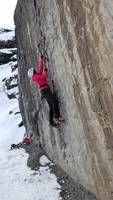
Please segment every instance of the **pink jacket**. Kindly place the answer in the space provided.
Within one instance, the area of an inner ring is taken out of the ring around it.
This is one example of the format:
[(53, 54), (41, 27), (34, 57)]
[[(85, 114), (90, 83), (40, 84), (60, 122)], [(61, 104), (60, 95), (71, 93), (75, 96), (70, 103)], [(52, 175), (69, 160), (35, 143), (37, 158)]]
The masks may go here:
[(36, 75), (35, 73), (32, 77), (32, 81), (36, 83), (38, 86), (40, 90), (43, 90), (50, 87), (48, 85), (47, 83), (47, 80), (46, 80), (48, 77), (48, 72), (43, 70), (44, 66), (44, 62), (43, 59), (40, 59), (39, 71), (38, 69), (36, 73)]

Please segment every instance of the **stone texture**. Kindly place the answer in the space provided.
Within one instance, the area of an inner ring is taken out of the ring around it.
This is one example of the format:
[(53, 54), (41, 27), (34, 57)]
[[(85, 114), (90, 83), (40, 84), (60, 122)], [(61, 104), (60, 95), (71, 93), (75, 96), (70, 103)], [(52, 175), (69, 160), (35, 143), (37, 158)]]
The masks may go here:
[[(70, 175), (74, 180), (79, 182), (96, 195), (98, 199), (102, 200), (104, 199), (109, 200), (113, 200), (113, 102), (113, 16), (113, 0), (77, 0), (48, 0), (44, 1), (34, 0), (18, 0), (17, 6), (15, 12), (16, 35), (18, 48), (18, 58), (20, 101), (20, 106), (23, 119), (26, 128), (26, 132), (36, 143), (40, 142), (42, 146), (51, 159)], [(36, 86), (27, 78), (27, 72), (30, 67), (37, 67), (39, 63), (38, 47), (37, 46), (45, 37), (46, 54), (49, 58), (49, 82), (53, 92), (58, 96), (61, 115), (65, 120), (65, 124), (60, 126), (58, 130), (48, 127), (48, 107), (45, 101), (41, 107), (39, 112), (40, 103), (40, 94)]]

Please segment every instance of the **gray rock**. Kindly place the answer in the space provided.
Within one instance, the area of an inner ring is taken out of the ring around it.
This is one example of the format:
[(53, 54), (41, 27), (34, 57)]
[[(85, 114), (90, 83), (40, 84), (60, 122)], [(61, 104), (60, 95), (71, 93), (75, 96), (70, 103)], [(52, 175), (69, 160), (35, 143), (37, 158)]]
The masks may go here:
[[(38, 1), (40, 0), (18, 0), (17, 6), (15, 12), (16, 36), (18, 48), (18, 66), (19, 74), (18, 78), (20, 95), (19, 96), (20, 107), (27, 133), (37, 144), (40, 143), (51, 159), (76, 181), (79, 180), (82, 185), (97, 196), (101, 200), (105, 199), (108, 200), (113, 200), (113, 111), (113, 11), (113, 0), (102, 0), (96, 1), (54, 0)], [(49, 59), (49, 80), (50, 86), (53, 91), (58, 96), (61, 115), (65, 120), (65, 124), (61, 125), (58, 130), (48, 127), (48, 105), (44, 102), (42, 107), (37, 115), (39, 109), (40, 99), (40, 94), (37, 87), (27, 78), (27, 72), (30, 67), (37, 67), (39, 63), (38, 46), (41, 42), (42, 50)]]

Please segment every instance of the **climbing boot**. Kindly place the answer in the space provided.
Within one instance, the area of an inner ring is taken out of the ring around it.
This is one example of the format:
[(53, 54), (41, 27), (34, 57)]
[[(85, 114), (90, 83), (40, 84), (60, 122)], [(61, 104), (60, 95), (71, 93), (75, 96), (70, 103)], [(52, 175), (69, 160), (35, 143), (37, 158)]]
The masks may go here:
[(54, 118), (55, 122), (58, 123), (64, 123), (65, 120), (61, 117), (57, 118)]
[(49, 126), (51, 126), (57, 128), (58, 128), (58, 123), (54, 122), (49, 122)]

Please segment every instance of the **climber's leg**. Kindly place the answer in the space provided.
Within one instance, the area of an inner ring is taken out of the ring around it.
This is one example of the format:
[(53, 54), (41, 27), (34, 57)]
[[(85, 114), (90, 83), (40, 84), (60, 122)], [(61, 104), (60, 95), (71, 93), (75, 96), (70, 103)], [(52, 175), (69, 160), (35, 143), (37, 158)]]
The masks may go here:
[(54, 115), (53, 105), (51, 103), (48, 99), (46, 99), (48, 103), (49, 107), (49, 122), (52, 123), (53, 123), (53, 119)]
[(56, 98), (53, 94), (53, 99), (54, 113), (54, 121), (58, 123), (59, 122), (63, 123), (64, 121), (65, 120), (61, 117), (59, 109), (58, 99), (56, 99)]
[(59, 107), (58, 106), (58, 102), (54, 95), (51, 93), (50, 88), (49, 90), (48, 88), (47, 93), (46, 99), (49, 105), (51, 104), (52, 105), (54, 118), (59, 118), (60, 116)]
[(41, 91), (42, 95), (42, 98), (45, 98), (49, 106), (49, 122), (52, 126), (56, 126), (57, 125), (54, 121), (53, 119), (55, 111), (54, 110), (54, 99), (52, 94), (50, 90), (51, 89), (48, 89)]

